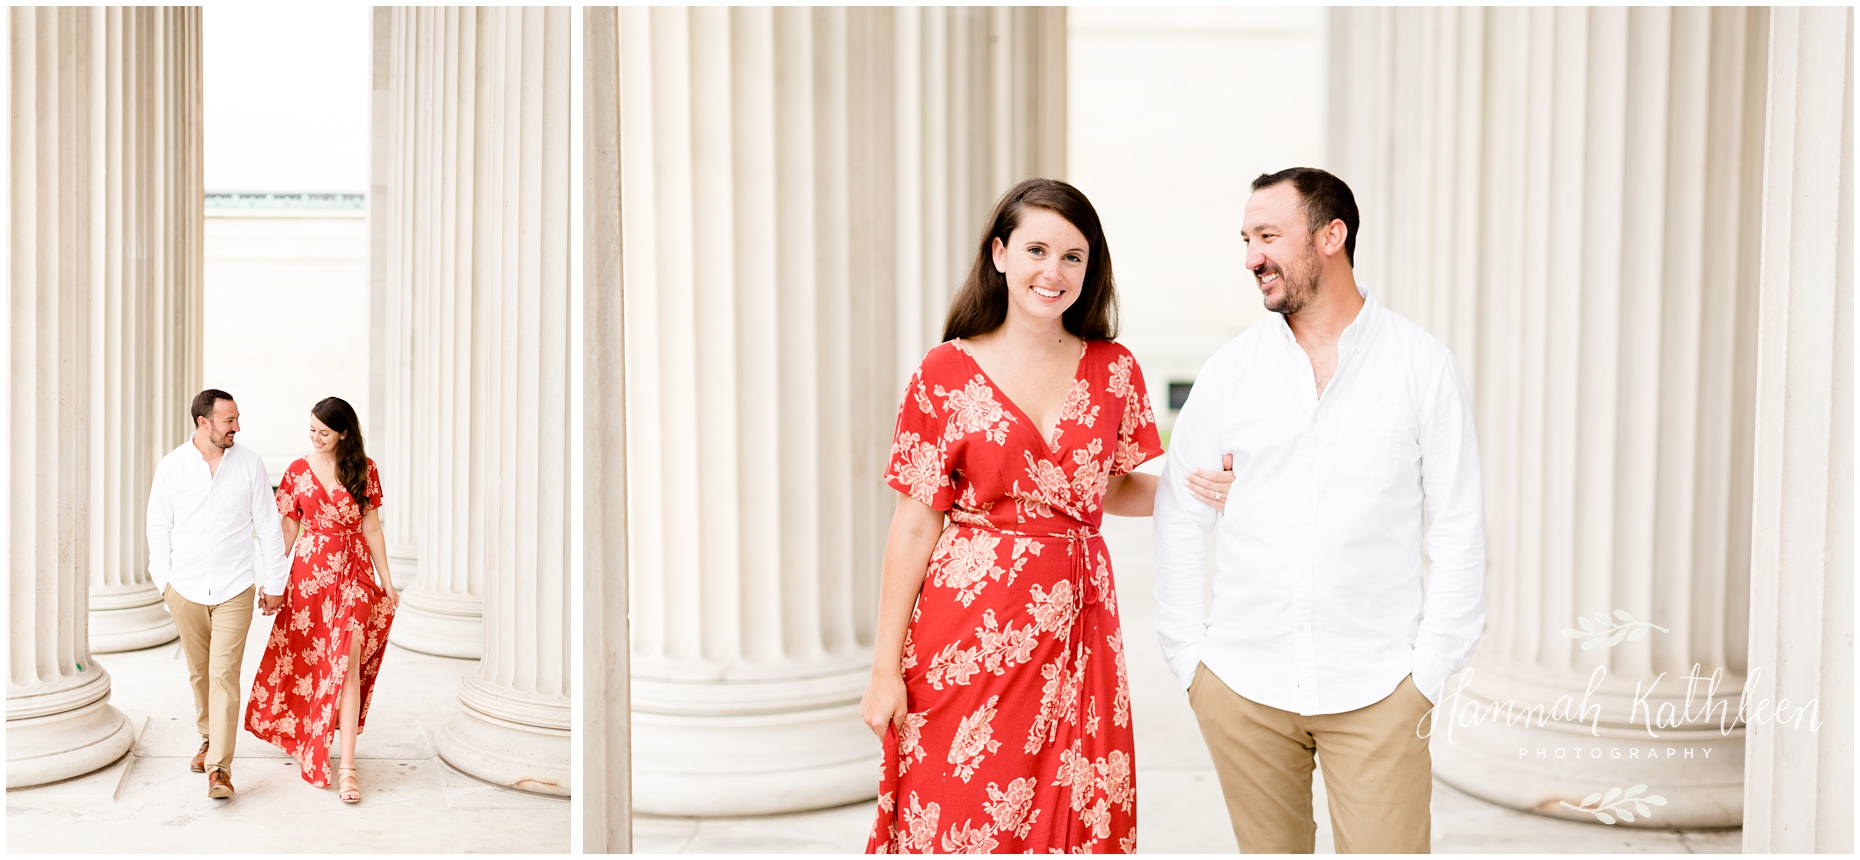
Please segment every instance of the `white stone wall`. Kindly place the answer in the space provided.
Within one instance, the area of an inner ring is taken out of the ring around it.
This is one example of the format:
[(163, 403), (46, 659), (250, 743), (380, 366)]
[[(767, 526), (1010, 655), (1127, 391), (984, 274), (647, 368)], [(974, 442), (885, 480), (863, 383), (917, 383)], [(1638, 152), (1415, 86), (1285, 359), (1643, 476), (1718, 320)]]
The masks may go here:
[[(208, 209), (205, 230), (205, 298), (204, 385), (233, 393), (241, 409), (240, 443), (258, 450), (274, 483), (291, 461), (306, 454), (310, 407), (326, 396), (340, 396), (356, 408), (364, 427), (368, 426), (369, 321), (368, 236), (365, 210)], [(380, 440), (366, 439), (371, 457), (381, 457)]]
[(1117, 277), (1122, 325), (1119, 341), (1135, 352), (1163, 427), (1171, 426), (1174, 413), (1167, 409), (1169, 381), (1190, 382), (1211, 352), (1266, 314), (1255, 284), (1245, 269), (1240, 229), (1252, 178), (1290, 166), (1324, 166), (1326, 101), (1325, 20), (1322, 8), (1174, 9), (1078, 7), (1067, 10), (1067, 179), (1089, 196), (1103, 221)]

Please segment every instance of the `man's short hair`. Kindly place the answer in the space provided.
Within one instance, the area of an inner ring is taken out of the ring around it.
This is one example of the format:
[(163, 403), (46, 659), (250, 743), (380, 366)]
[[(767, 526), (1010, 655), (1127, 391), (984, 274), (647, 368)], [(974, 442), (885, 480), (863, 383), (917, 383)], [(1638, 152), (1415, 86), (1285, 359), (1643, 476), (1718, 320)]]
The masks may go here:
[(1303, 167), (1293, 167), (1273, 173), (1261, 175), (1254, 180), (1251, 187), (1254, 192), (1290, 181), (1298, 193), (1309, 228), (1314, 233), (1334, 220), (1342, 220), (1347, 228), (1344, 246), (1347, 261), (1353, 265), (1353, 252), (1359, 225), (1359, 213), (1352, 191), (1341, 179), (1322, 169)]
[(197, 394), (192, 401), (190, 412), (197, 427), (199, 418), (211, 418), (213, 409), (217, 401), (221, 400), (234, 401), (233, 396), (224, 390), (214, 389), (206, 389)]

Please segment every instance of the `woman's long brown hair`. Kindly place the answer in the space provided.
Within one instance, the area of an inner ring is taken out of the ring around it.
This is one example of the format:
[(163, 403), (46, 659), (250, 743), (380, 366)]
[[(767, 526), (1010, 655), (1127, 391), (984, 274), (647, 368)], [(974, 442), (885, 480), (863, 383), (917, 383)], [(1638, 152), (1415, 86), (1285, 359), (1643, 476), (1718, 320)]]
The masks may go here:
[(366, 488), (368, 464), (358, 418), (351, 405), (339, 397), (327, 397), (315, 404), (312, 409), (313, 415), (327, 427), (341, 436), (336, 443), (334, 454), (337, 470), (337, 478), (357, 505), (359, 510), (366, 511), (368, 503)]
[(1081, 294), (1062, 316), (1065, 330), (1085, 340), (1113, 340), (1117, 332), (1117, 304), (1111, 260), (1098, 215), (1089, 200), (1072, 185), (1055, 179), (1028, 179), (1011, 188), (995, 206), (968, 277), (953, 298), (946, 318), (943, 341), (976, 336), (996, 329), (1006, 321), (1008, 302), (1006, 278), (993, 266), (993, 243), (998, 238), (1005, 246), (1028, 206), (1048, 210), (1069, 221), (1088, 241), (1087, 268)]

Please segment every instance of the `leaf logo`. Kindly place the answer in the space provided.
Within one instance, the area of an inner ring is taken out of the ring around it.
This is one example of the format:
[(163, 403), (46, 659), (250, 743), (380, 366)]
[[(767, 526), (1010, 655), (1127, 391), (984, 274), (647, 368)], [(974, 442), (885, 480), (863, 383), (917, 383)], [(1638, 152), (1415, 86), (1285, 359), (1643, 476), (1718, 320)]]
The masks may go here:
[(1640, 795), (1647, 789), (1647, 785), (1634, 785), (1624, 792), (1619, 788), (1610, 789), (1605, 795), (1598, 792), (1585, 797), (1580, 805), (1573, 805), (1563, 800), (1560, 805), (1592, 814), (1603, 824), (1612, 825), (1620, 821), (1631, 823), (1638, 817), (1649, 820), (1653, 815), (1650, 807), (1666, 805), (1666, 800), (1660, 795)]
[(1612, 647), (1624, 641), (1637, 641), (1645, 637), (1650, 629), (1666, 633), (1670, 630), (1647, 621), (1637, 621), (1625, 610), (1615, 609), (1612, 618), (1606, 613), (1598, 611), (1593, 614), (1594, 622), (1587, 616), (1578, 616), (1577, 623), (1581, 629), (1565, 628), (1562, 632), (1567, 638), (1583, 638), (1582, 650), (1591, 650), (1604, 645)]

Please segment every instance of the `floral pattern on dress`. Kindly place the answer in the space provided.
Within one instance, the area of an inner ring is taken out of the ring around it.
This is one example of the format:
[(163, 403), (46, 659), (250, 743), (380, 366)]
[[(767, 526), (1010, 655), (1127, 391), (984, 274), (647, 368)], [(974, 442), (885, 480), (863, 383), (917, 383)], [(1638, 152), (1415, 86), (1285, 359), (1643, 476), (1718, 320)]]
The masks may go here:
[[(348, 671), (351, 636), (362, 635), (360, 680), (361, 702), (357, 731), (362, 731), (394, 613), (374, 576), (372, 558), (362, 532), (363, 511), (341, 483), (326, 489), (302, 458), (288, 466), (275, 497), (280, 515), (298, 520), (302, 528), (292, 550), (292, 567), (284, 605), (274, 622), (247, 706), (245, 725), (254, 735), (286, 751), (298, 762), (302, 779), (318, 787), (330, 785), (330, 745), (337, 730), (342, 688)], [(380, 507), (381, 491), (375, 463), (369, 460), (365, 491), (369, 510)]]
[(909, 710), (902, 731), (887, 730), (875, 824), (867, 845), (870, 853), (1135, 852), (1134, 748), (1124, 653), (1110, 560), (1097, 531), (1108, 481), (1162, 452), (1140, 370), (1127, 350), (1111, 341), (1087, 341), (1051, 439), (995, 387), (959, 340), (933, 348), (912, 376), (899, 411), (886, 481), (901, 493), (948, 514), (908, 628), (902, 658)]

